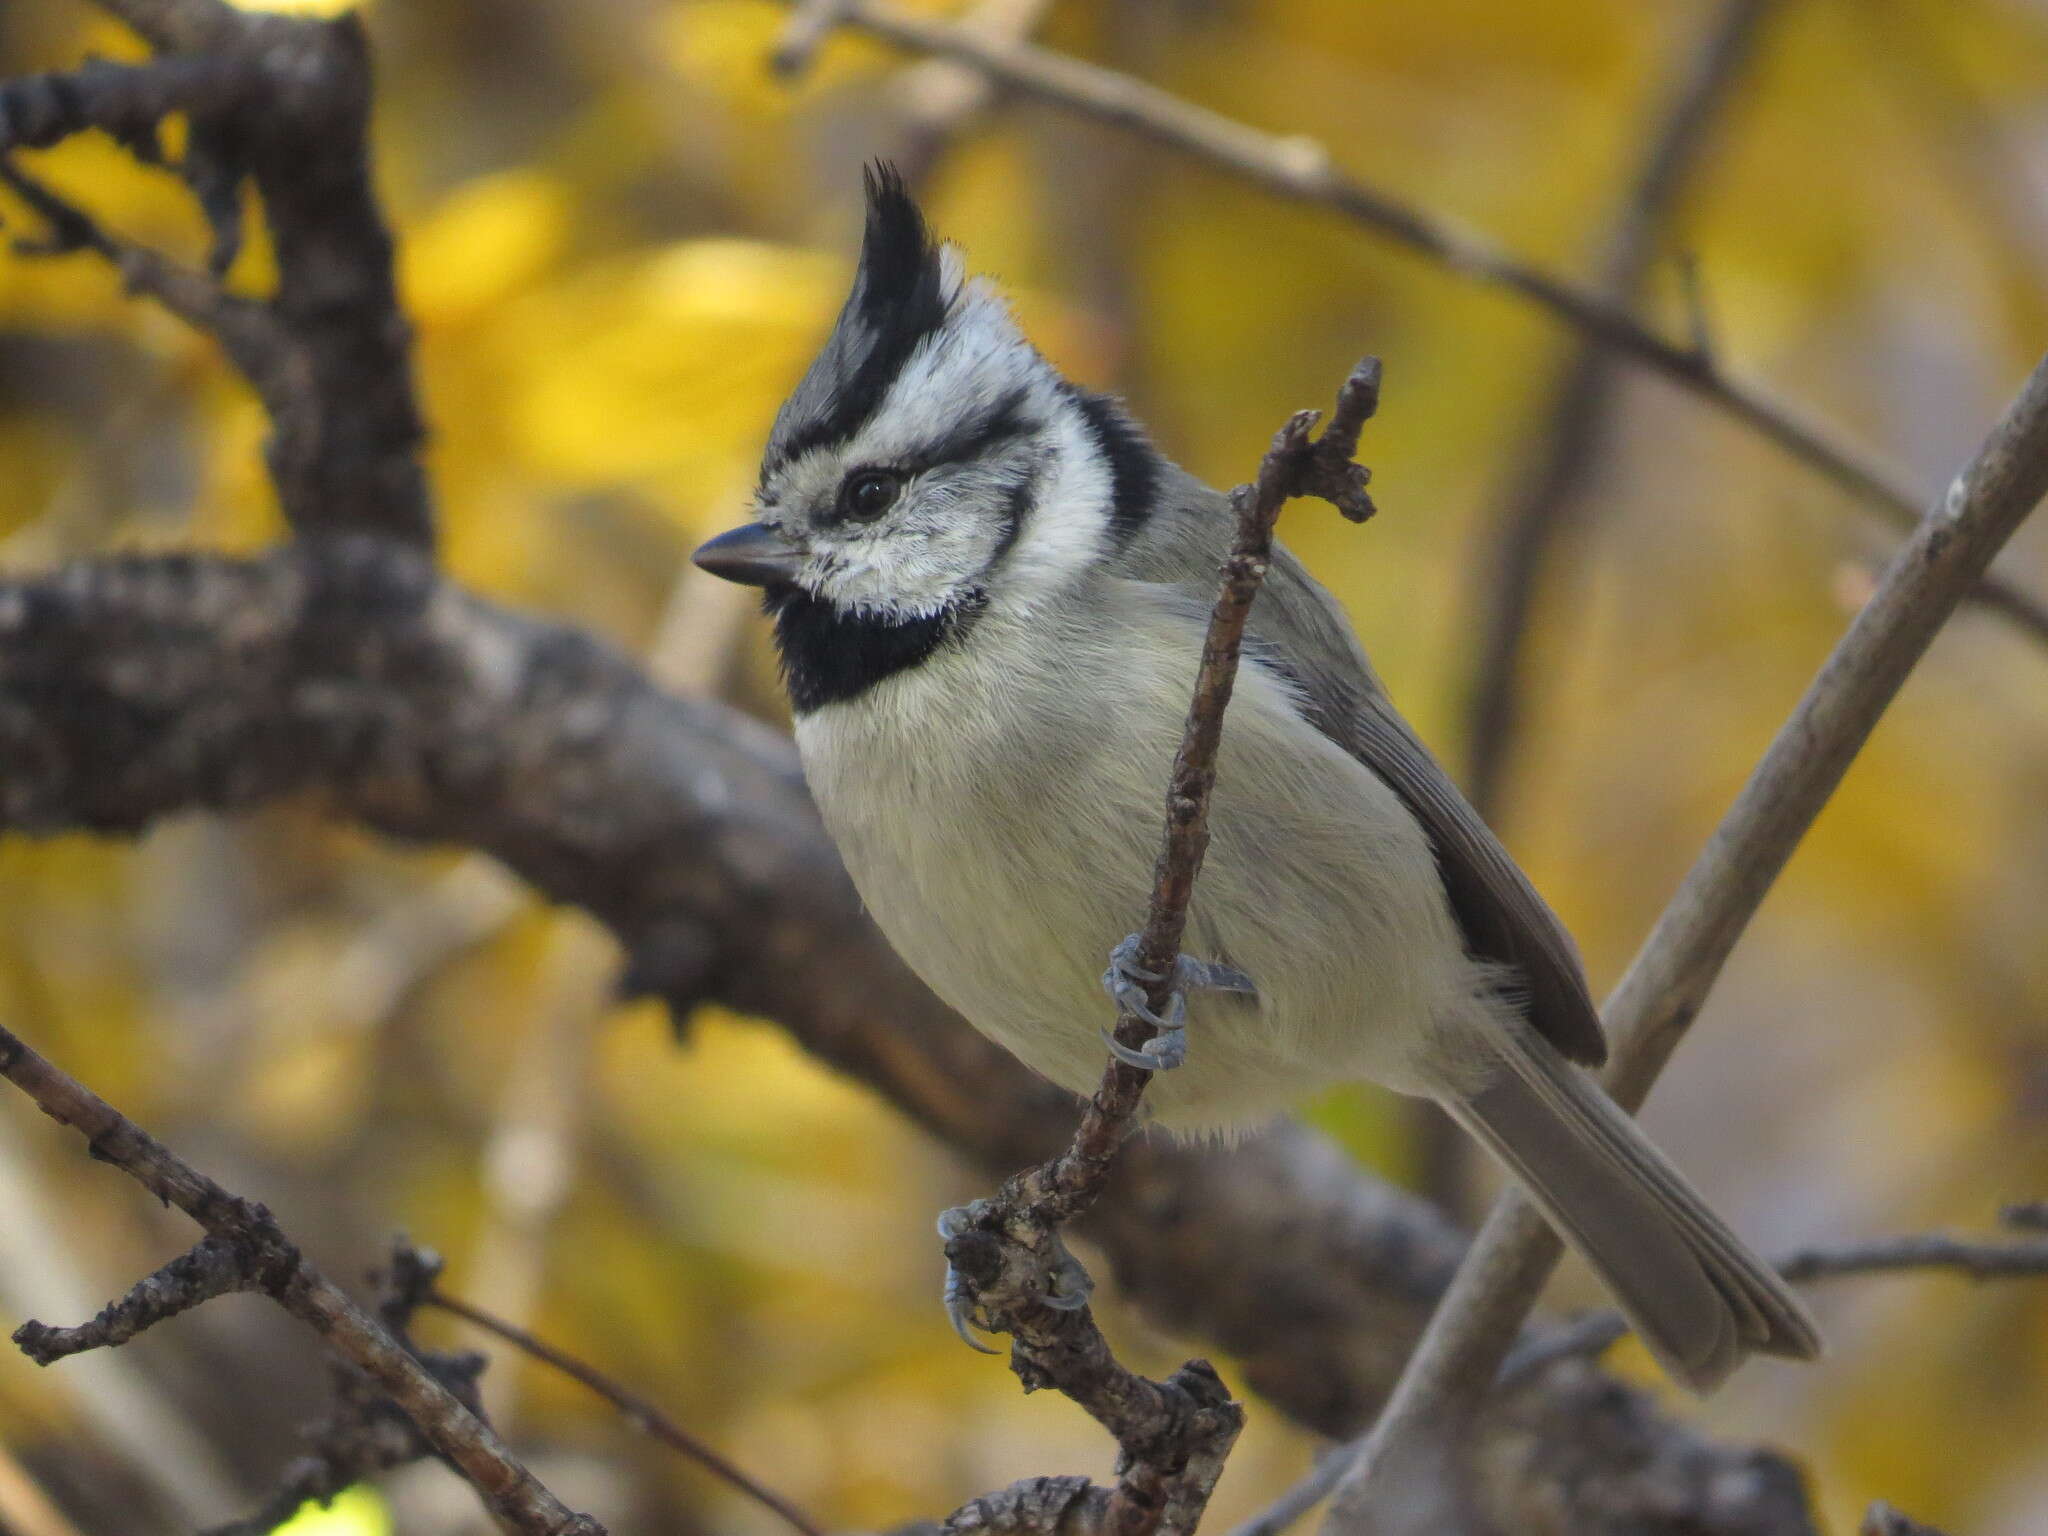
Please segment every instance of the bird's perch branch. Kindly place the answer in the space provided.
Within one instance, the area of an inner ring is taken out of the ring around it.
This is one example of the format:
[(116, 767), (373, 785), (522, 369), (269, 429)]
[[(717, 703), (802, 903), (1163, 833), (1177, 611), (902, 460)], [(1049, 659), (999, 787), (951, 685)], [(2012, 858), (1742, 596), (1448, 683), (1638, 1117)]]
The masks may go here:
[[(1851, 623), (1681, 885), (1610, 1000), (1604, 1017), (1614, 1051), (1605, 1082), (1617, 1100), (1630, 1110), (1638, 1107), (1696, 1015), (1744, 928), (1916, 663), (2002, 546), (2048, 492), (2048, 358), (2042, 360), (1973, 458), (1888, 566), (1877, 590)], [(1525, 1198), (1511, 1190), (1494, 1206), (1332, 1507), (1331, 1529), (1348, 1533), (1391, 1529), (1376, 1518), (1389, 1501), (1373, 1497), (1375, 1470), (1456, 1435), (1488, 1392), (1560, 1251), (1558, 1240)]]
[[(1514, 294), (1608, 351), (1648, 368), (1730, 415), (1903, 530), (1916, 525), (1925, 494), (1913, 478), (1808, 412), (1727, 368), (1709, 352), (1659, 336), (1610, 294), (1567, 280), (1515, 256), (1485, 235), (1341, 171), (1327, 147), (1309, 137), (1265, 133), (1119, 72), (1021, 41), (993, 40), (961, 25), (910, 14), (880, 0), (834, 0), (805, 4), (807, 50), (834, 24), (864, 31), (903, 48), (958, 61), (1025, 95), (1136, 133), (1170, 149), (1208, 162), (1276, 196), (1326, 208), (1460, 275)], [(2037, 639), (2048, 642), (2048, 603), (1998, 578), (1980, 576), (1973, 596)]]
[(507, 1527), (530, 1536), (604, 1536), (599, 1524), (569, 1510), (529, 1473), (448, 1385), (302, 1256), (265, 1207), (231, 1194), (150, 1137), (126, 1117), (4, 1028), (0, 1028), (0, 1074), (20, 1088), (51, 1118), (80, 1132), (94, 1157), (121, 1169), (146, 1190), (189, 1215), (207, 1235), (185, 1258), (159, 1271), (91, 1322), (68, 1330), (29, 1321), (15, 1333), (16, 1344), (43, 1365), (85, 1349), (118, 1344), (152, 1324), (229, 1290), (258, 1290), (320, 1334), (330, 1350), (351, 1363), (391, 1400), (432, 1447), (457, 1468)]
[[(1086, 1305), (1056, 1305), (1049, 1284), (1063, 1253), (1058, 1230), (1094, 1205), (1140, 1109), (1150, 1072), (1112, 1058), (1064, 1153), (1012, 1177), (994, 1199), (976, 1202), (948, 1233), (947, 1258), (990, 1328), (1012, 1336), (1012, 1365), (1028, 1387), (1056, 1386), (1109, 1428), (1123, 1452), (1119, 1483), (1103, 1515), (1111, 1528), (1137, 1533), (1193, 1531), (1244, 1418), (1207, 1361), (1192, 1361), (1162, 1384), (1137, 1376), (1117, 1362)], [(1288, 499), (1320, 495), (1358, 522), (1372, 514), (1364, 470), (1354, 462), (1360, 431), (1377, 406), (1380, 368), (1369, 358), (1347, 379), (1323, 437), (1311, 436), (1320, 413), (1298, 412), (1276, 436), (1255, 480), (1232, 493), (1237, 526), (1207, 630), (1184, 733), (1167, 786), (1165, 825), (1149, 909), (1136, 952), (1139, 968), (1159, 978), (1148, 987), (1148, 1006), (1161, 1017), (1169, 1004), (1189, 906), (1208, 843), (1207, 818), (1221, 736), (1249, 614), (1267, 570), (1275, 522)], [(1152, 1035), (1153, 1026), (1125, 1008), (1115, 1024), (1118, 1043), (1135, 1049)]]

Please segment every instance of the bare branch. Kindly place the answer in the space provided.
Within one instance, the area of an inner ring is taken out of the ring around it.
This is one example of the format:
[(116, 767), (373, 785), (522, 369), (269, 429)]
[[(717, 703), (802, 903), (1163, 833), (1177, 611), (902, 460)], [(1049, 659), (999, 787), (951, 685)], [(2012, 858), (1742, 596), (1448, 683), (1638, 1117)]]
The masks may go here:
[[(184, 111), (191, 123), (183, 171), (216, 233), (210, 278), (99, 233), (86, 216), (14, 171), (8, 179), (54, 223), (56, 249), (90, 251), (117, 263), (129, 284), (218, 338), (267, 408), (273, 428), (265, 455), (285, 514), (299, 532), (363, 530), (423, 545), (432, 541), (432, 518), (418, 452), (424, 433), (411, 375), (411, 330), (397, 302), (391, 240), (371, 184), (367, 139), (371, 78), (368, 44), (358, 19), (311, 20), (236, 8), (216, 0), (106, 0), (105, 5), (164, 51), (143, 64), (95, 64), (0, 86), (0, 153), (15, 143), (44, 145), (89, 127), (106, 128), (147, 158), (154, 157), (154, 128), (168, 112)], [(261, 301), (231, 298), (217, 286), (239, 239), (239, 188), (246, 178), (262, 198), (277, 260), (276, 291)]]
[[(1856, 616), (1681, 885), (1609, 1002), (1604, 1017), (1614, 1047), (1606, 1085), (1624, 1107), (1637, 1108), (1694, 1018), (1745, 926), (1904, 681), (1962, 598), (2048, 489), (2048, 358), (2044, 358), (1974, 457), (1887, 568), (1877, 592)], [(1367, 1450), (1339, 1489), (1331, 1518), (1334, 1531), (1375, 1531), (1370, 1488), (1375, 1469), (1442, 1441), (1447, 1428), (1467, 1421), (1489, 1388), (1560, 1251), (1556, 1237), (1526, 1199), (1512, 1189), (1495, 1205), (1382, 1414)]]
[[(336, 814), (391, 834), (486, 849), (555, 900), (586, 907), (620, 937), (634, 990), (662, 995), (680, 1018), (703, 999), (782, 1022), (816, 1056), (872, 1085), (932, 1134), (998, 1175), (1053, 1154), (1076, 1104), (964, 1024), (913, 977), (869, 922), (806, 793), (790, 741), (715, 703), (664, 696), (628, 661), (577, 632), (498, 610), (442, 580), (423, 557), (378, 541), (306, 542), (249, 562), (186, 556), (106, 558), (0, 589), (0, 829), (134, 831), (178, 810), (241, 810), (290, 794), (314, 794)], [(1236, 1361), (1247, 1385), (1303, 1424), (1334, 1438), (1358, 1434), (1383, 1400), (1463, 1249), (1463, 1238), (1426, 1204), (1369, 1178), (1318, 1136), (1288, 1126), (1230, 1149), (1138, 1136), (1124, 1146), (1113, 1185), (1079, 1227), (1107, 1252), (1120, 1288), (1169, 1333), (1206, 1338)], [(1536, 1509), (1565, 1509), (1585, 1536), (1691, 1536), (1712, 1532), (1765, 1528), (1804, 1519), (1805, 1493), (1787, 1463), (1764, 1452), (1705, 1441), (1608, 1376), (1552, 1376), (1490, 1419), (1480, 1453), (1498, 1455), (1485, 1506), (1505, 1529)], [(1521, 1448), (1574, 1434), (1603, 1474), (1565, 1477)], [(1620, 1507), (1670, 1513), (1618, 1523)]]
[[(1136, 1116), (1151, 1073), (1112, 1056), (1064, 1154), (1009, 1178), (997, 1196), (966, 1208), (959, 1226), (946, 1229), (948, 1262), (990, 1328), (1012, 1336), (1012, 1365), (1028, 1387), (1056, 1386), (1109, 1428), (1124, 1454), (1107, 1518), (1120, 1532), (1193, 1531), (1244, 1418), (1207, 1361), (1191, 1361), (1163, 1385), (1135, 1375), (1118, 1363), (1085, 1304), (1054, 1299), (1051, 1280), (1065, 1257), (1058, 1230), (1096, 1204)], [(1300, 411), (1276, 436), (1255, 480), (1232, 493), (1238, 528), (1207, 630), (1187, 720), (1167, 786), (1165, 826), (1149, 910), (1136, 950), (1137, 968), (1152, 977), (1146, 1003), (1156, 1017), (1168, 1009), (1191, 897), (1208, 845), (1207, 814), (1225, 712), (1232, 692), (1246, 624), (1270, 560), (1274, 524), (1288, 499), (1320, 495), (1358, 522), (1372, 515), (1365, 470), (1353, 462), (1362, 426), (1377, 407), (1380, 367), (1369, 358), (1348, 379), (1321, 440), (1310, 437), (1319, 413)], [(1114, 1039), (1133, 1050), (1152, 1036), (1154, 1027), (1128, 1008), (1120, 1008)]]
[[(1022, 42), (993, 42), (957, 24), (910, 15), (878, 0), (843, 0), (842, 23), (910, 49), (967, 63), (1018, 92), (1138, 133), (1166, 147), (1215, 164), (1272, 194), (1329, 209), (1465, 277), (1515, 293), (1600, 346), (1664, 376), (1737, 419), (1904, 531), (1916, 525), (1924, 494), (1912, 477), (1762, 385), (1732, 373), (1714, 359), (1661, 337), (1608, 296), (1551, 274), (1506, 252), (1490, 238), (1339, 171), (1326, 147), (1308, 137), (1269, 135), (1121, 73)], [(1977, 598), (2039, 639), (2048, 640), (2048, 603), (1988, 575)]]
[[(119, 1343), (139, 1328), (228, 1288), (221, 1277), (236, 1271), (321, 1335), (332, 1350), (374, 1381), (426, 1439), (463, 1474), (497, 1516), (528, 1536), (604, 1536), (596, 1522), (568, 1510), (520, 1464), (449, 1388), (303, 1257), (264, 1207), (231, 1194), (154, 1140), (92, 1092), (0, 1026), (0, 1074), (27, 1093), (47, 1115), (83, 1134), (95, 1158), (118, 1167), (152, 1194), (190, 1215), (217, 1245), (179, 1274), (177, 1265), (160, 1272), (145, 1304), (132, 1296), (81, 1330), (52, 1330), (31, 1322), (22, 1329), (24, 1350), (55, 1349), (49, 1359), (73, 1349)], [(195, 1294), (181, 1304), (169, 1291), (181, 1282)], [(232, 1265), (223, 1256), (223, 1249), (236, 1253)], [(122, 1319), (100, 1326), (113, 1313)], [(96, 1328), (101, 1337), (81, 1338)]]
[(1110, 1491), (1095, 1485), (1083, 1476), (1034, 1477), (971, 1501), (940, 1522), (922, 1522), (898, 1528), (891, 1536), (1050, 1536), (1122, 1536), (1112, 1517)]
[(186, 1253), (140, 1281), (128, 1293), (85, 1324), (74, 1327), (53, 1327), (34, 1321), (24, 1322), (11, 1339), (35, 1364), (47, 1366), (76, 1353), (124, 1344), (148, 1328), (218, 1296), (267, 1287), (257, 1252), (247, 1243), (208, 1235)]
[(15, 253), (31, 257), (56, 257), (82, 251), (97, 255), (117, 269), (129, 293), (154, 299), (179, 318), (213, 338), (247, 379), (267, 378), (279, 369), (286, 339), (266, 305), (230, 294), (215, 280), (155, 250), (112, 235), (82, 209), (0, 153), (0, 180), (47, 223), (48, 233), (43, 241), (15, 240)]

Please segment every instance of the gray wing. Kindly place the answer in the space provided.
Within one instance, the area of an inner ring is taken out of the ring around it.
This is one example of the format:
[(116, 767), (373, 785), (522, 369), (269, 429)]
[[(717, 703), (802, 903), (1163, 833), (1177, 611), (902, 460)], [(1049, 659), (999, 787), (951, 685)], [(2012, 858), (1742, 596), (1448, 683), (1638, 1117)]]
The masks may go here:
[[(1574, 944), (1562, 924), (1389, 700), (1336, 602), (1290, 553), (1278, 546), (1249, 628), (1255, 653), (1290, 677), (1306, 697), (1310, 722), (1389, 784), (1430, 836), (1450, 903), (1472, 954), (1513, 967), (1526, 991), (1529, 1021), (1570, 1060), (1594, 1067), (1605, 1061), (1606, 1045)], [(1212, 490), (1176, 472), (1158, 513), (1116, 560), (1120, 574), (1180, 586), (1205, 609), (1213, 604), (1217, 564), (1225, 551), (1230, 522), (1225, 501)]]

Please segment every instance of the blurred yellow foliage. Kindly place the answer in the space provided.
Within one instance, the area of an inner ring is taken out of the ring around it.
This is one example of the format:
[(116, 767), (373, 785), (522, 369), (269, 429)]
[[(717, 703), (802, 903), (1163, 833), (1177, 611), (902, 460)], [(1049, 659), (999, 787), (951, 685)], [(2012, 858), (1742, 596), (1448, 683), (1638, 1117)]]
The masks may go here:
[[(835, 1526), (889, 1526), (1031, 1473), (1109, 1470), (1106, 1442), (1070, 1407), (961, 1352), (939, 1314), (932, 1214), (982, 1185), (898, 1117), (758, 1023), (707, 1012), (683, 1029), (564, 970), (564, 922), (445, 853), (394, 849), (290, 807), (231, 822), (183, 820), (128, 848), (76, 838), (0, 844), (0, 1015), (171, 1143), (270, 1203), (341, 1274), (364, 1267), (397, 1225), (449, 1254), (454, 1291), (501, 1290), (541, 1332), (611, 1368)], [(793, 86), (765, 68), (786, 12), (765, 0), (411, 4), (368, 8), (381, 59), (378, 145), (419, 359), (445, 560), (464, 581), (642, 647), (700, 535), (738, 519), (766, 428), (845, 294), (864, 158), (905, 152), (902, 60), (869, 39), (837, 39)], [(1767, 906), (1649, 1118), (1667, 1146), (1762, 1247), (1988, 1220), (2002, 1200), (2048, 1195), (2048, 658), (1991, 618), (1966, 615), (1941, 642)], [(1218, 485), (1244, 479), (1286, 412), (1323, 401), (1360, 352), (1386, 358), (1386, 405), (1366, 438), (1383, 516), (1361, 531), (1300, 508), (1286, 532), (1348, 605), (1401, 705), (1455, 764), (1474, 632), (1469, 596), (1568, 339), (1516, 303), (1149, 145), (1019, 102), (957, 135), (923, 181), (933, 223), (1005, 284), (1031, 333), (1076, 377), (1124, 389), (1164, 446)], [(2048, 16), (2004, 0), (1781, 6), (1662, 244), (1697, 256), (1722, 353), (1941, 484), (2048, 335), (2048, 228), (2040, 214)], [(1571, 552), (1548, 577), (1527, 654), (1536, 710), (1513, 773), (1506, 836), (1610, 984), (1845, 618), (1841, 599), (1888, 546), (1838, 494), (1665, 385), (1629, 381)], [(1350, 169), (1562, 267), (1584, 271), (1706, 8), (1420, 0), (1135, 4), (1055, 4), (1045, 36), (1269, 129), (1315, 135)], [(112, 547), (259, 548), (281, 533), (262, 465), (263, 416), (209, 347), (88, 258), (0, 260), (0, 558), (17, 571)], [(1702, 1412), (1709, 1431), (1798, 1450), (1839, 1529), (1880, 1493), (1951, 1529), (2006, 1536), (2048, 1525), (2048, 1294), (1930, 1280), (1841, 1283), (1818, 1295), (1836, 1353), (1821, 1371), (1758, 1370)], [(616, 1529), (772, 1530), (768, 1517), (634, 1437), (578, 1389), (497, 1351), (488, 1386), (509, 1433), (592, 1451), (624, 1487)], [(11, 1103), (0, 1151), (60, 1202), (87, 1313), (187, 1238)], [(310, 1389), (281, 1366), (303, 1342), (240, 1338), (199, 1315), (123, 1352), (166, 1394), (194, 1375), (246, 1385), (188, 1410), (281, 1466)], [(90, 135), (24, 160), (122, 234), (201, 260), (207, 235), (181, 185)], [(75, 0), (14, 0), (0, 19), (0, 59), (15, 73), (136, 46)], [(0, 1435), (27, 1458), (89, 1425), (76, 1375), (38, 1372), (0, 1355)], [(1308, 1464), (1307, 1440), (1259, 1411), (1212, 1516), (1225, 1529)], [(1417, 1164), (1401, 1114), (1349, 1090), (1312, 1109), (1358, 1155), (1399, 1175)], [(492, 1169), (523, 1155), (561, 1173), (561, 1199), (527, 1209)], [(409, 1529), (365, 1492), (293, 1532)], [(2007, 560), (2015, 579), (2048, 591), (2048, 530), (2030, 529)], [(1178, 1346), (1111, 1312), (1141, 1364), (1175, 1364)], [(271, 260), (258, 220), (233, 281), (262, 292)], [(1644, 303), (1676, 331), (1684, 310), (1669, 262)], [(0, 1234), (0, 1301), (17, 1313), (21, 1257)], [(751, 698), (772, 711), (758, 631), (747, 632)], [(333, 16), (341, 0), (268, 0), (260, 8)], [(553, 1095), (532, 1092), (532, 1064), (567, 1060)], [(0, 199), (9, 235), (37, 232), (18, 200)]]

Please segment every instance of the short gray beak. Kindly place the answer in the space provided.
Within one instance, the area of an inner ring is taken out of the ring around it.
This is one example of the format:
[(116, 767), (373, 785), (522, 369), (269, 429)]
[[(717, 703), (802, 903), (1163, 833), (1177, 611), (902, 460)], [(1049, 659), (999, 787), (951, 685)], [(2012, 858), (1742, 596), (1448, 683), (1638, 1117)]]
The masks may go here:
[(715, 576), (741, 584), (767, 587), (791, 583), (800, 571), (806, 552), (778, 528), (758, 522), (737, 527), (708, 541), (694, 552), (692, 559), (698, 567)]

